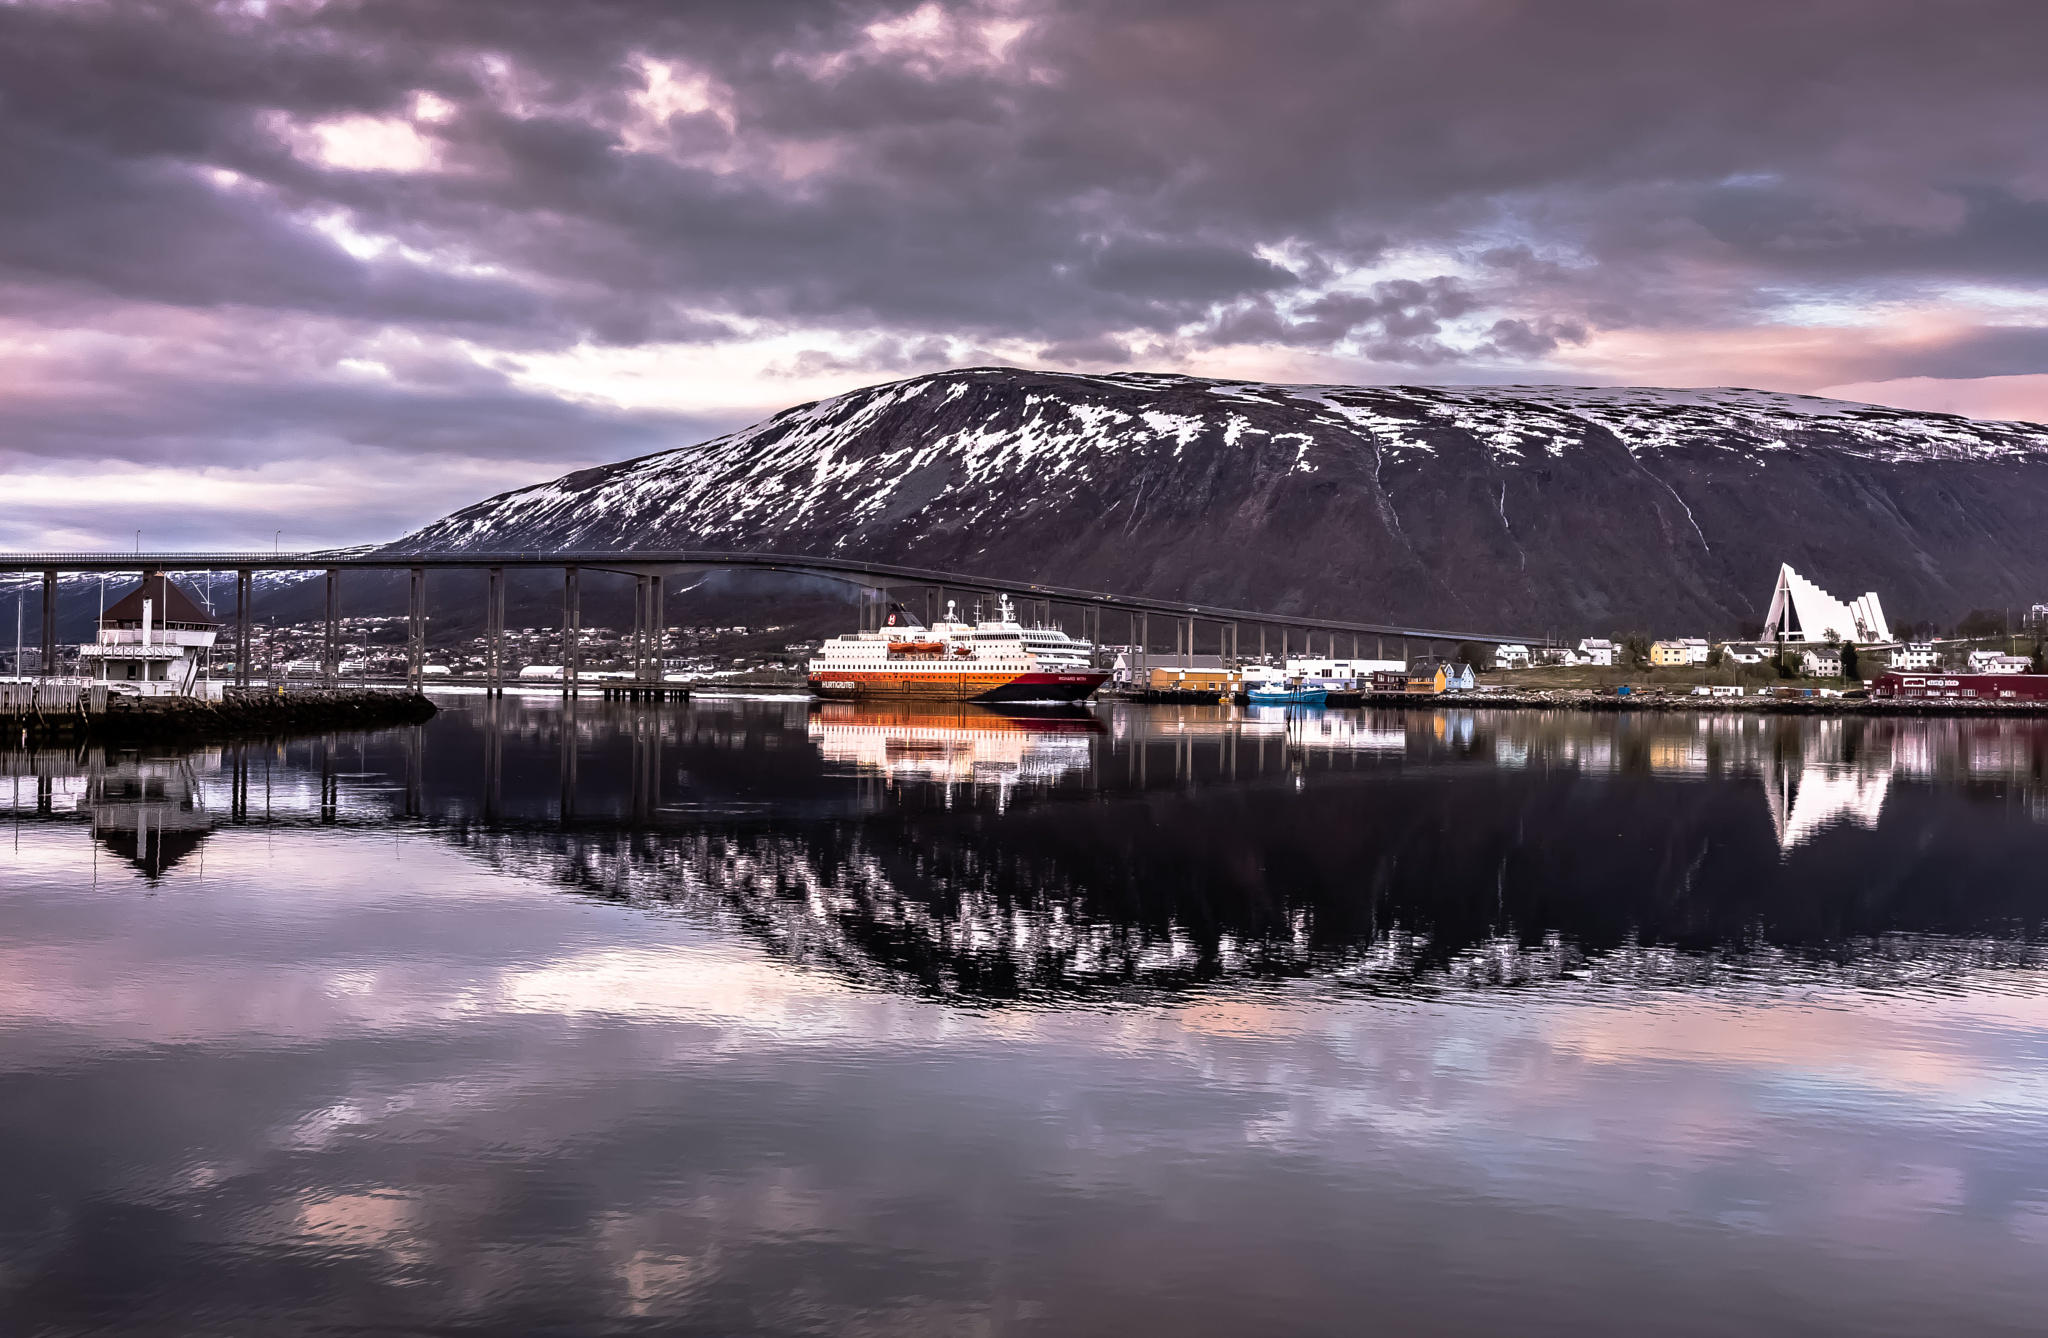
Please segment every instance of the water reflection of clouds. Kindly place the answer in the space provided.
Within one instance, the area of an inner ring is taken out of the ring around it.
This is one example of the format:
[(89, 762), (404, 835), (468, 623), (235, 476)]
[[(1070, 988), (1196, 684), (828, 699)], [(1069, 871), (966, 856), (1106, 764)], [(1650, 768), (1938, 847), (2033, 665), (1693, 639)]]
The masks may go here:
[[(1898, 997), (1822, 984), (1813, 999), (1701, 999), (1591, 986), (1494, 1002), (1348, 1000), (1313, 980), (1216, 991), (1181, 1007), (965, 1011), (785, 966), (687, 919), (565, 897), (521, 867), (478, 863), (427, 833), (221, 831), (204, 880), (183, 879), (139, 922), (140, 899), (92, 898), (39, 873), (40, 909), (0, 971), (0, 1053), (10, 1077), (0, 1164), (20, 1186), (30, 1153), (66, 1169), (72, 1193), (193, 1224), (178, 1266), (218, 1287), (217, 1259), (297, 1253), (321, 1264), (302, 1284), (330, 1303), (377, 1294), (383, 1323), (517, 1325), (539, 1303), (703, 1326), (960, 1331), (1006, 1293), (1058, 1326), (1073, 1298), (1139, 1289), (1138, 1307), (1190, 1331), (1254, 1324), (1269, 1283), (1311, 1328), (1382, 1316), (1506, 1320), (1506, 1296), (1570, 1277), (1546, 1313), (1562, 1324), (1598, 1323), (1582, 1264), (1621, 1249), (1637, 1274), (1747, 1276), (1783, 1320), (1877, 1318), (1918, 1324), (1915, 1296), (1940, 1295), (1953, 1322), (2031, 1313), (2024, 1278), (2048, 1201), (2039, 1053), (2048, 1000), (2022, 993)], [(123, 1243), (58, 1225), (33, 1268)], [(1231, 1260), (1230, 1294), (1191, 1314), (1195, 1274)], [(78, 1082), (123, 1095), (65, 1123)], [(1548, 1258), (1508, 1228), (1515, 1223), (1587, 1252)], [(44, 828), (30, 837), (81, 861), (78, 833)], [(33, 1040), (51, 1029), (94, 1038), (53, 1052)], [(1455, 1263), (1425, 1271), (1401, 1251), (1418, 1247)], [(762, 1298), (747, 1314), (721, 1308), (737, 1290)]]

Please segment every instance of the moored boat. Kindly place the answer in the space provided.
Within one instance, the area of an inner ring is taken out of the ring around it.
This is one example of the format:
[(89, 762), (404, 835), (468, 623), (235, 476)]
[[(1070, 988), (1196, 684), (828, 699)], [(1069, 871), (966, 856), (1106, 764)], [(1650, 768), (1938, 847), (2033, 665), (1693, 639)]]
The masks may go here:
[(950, 601), (945, 618), (928, 628), (901, 605), (892, 606), (885, 627), (829, 638), (807, 665), (810, 686), (823, 697), (880, 697), (982, 702), (1079, 701), (1089, 697), (1109, 675), (1093, 666), (1093, 647), (1055, 627), (1025, 627), (1017, 621), (1010, 601), (1003, 597), (994, 619), (959, 620)]
[(1311, 705), (1320, 706), (1326, 704), (1328, 689), (1321, 687), (1293, 686), (1277, 683), (1258, 684), (1247, 692), (1247, 702), (1252, 705)]

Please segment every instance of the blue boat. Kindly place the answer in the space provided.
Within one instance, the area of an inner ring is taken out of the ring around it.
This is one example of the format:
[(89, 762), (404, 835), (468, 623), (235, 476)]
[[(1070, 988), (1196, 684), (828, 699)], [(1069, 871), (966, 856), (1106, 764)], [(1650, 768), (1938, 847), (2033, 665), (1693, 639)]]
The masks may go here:
[(1326, 704), (1327, 688), (1302, 686), (1292, 687), (1276, 684), (1260, 684), (1249, 689), (1247, 693), (1248, 704), (1264, 706), (1277, 705), (1308, 705), (1321, 706)]

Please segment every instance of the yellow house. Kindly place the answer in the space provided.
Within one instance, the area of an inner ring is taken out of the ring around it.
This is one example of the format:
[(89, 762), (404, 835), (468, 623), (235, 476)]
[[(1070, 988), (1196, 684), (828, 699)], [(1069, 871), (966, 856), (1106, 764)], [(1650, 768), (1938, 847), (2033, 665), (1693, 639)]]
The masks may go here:
[(1656, 641), (1650, 646), (1649, 661), (1652, 667), (1684, 667), (1692, 662), (1689, 648), (1682, 641)]

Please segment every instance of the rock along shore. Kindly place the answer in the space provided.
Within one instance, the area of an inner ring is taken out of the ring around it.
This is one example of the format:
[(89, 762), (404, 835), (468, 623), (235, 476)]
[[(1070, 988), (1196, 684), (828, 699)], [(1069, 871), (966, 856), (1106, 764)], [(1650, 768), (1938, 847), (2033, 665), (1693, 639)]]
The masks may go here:
[(352, 688), (227, 689), (220, 703), (183, 698), (109, 697), (104, 710), (33, 713), (8, 717), (0, 726), (4, 743), (37, 746), (66, 741), (119, 745), (148, 742), (257, 736), (314, 731), (369, 729), (424, 722), (438, 710), (423, 694), (413, 690)]

